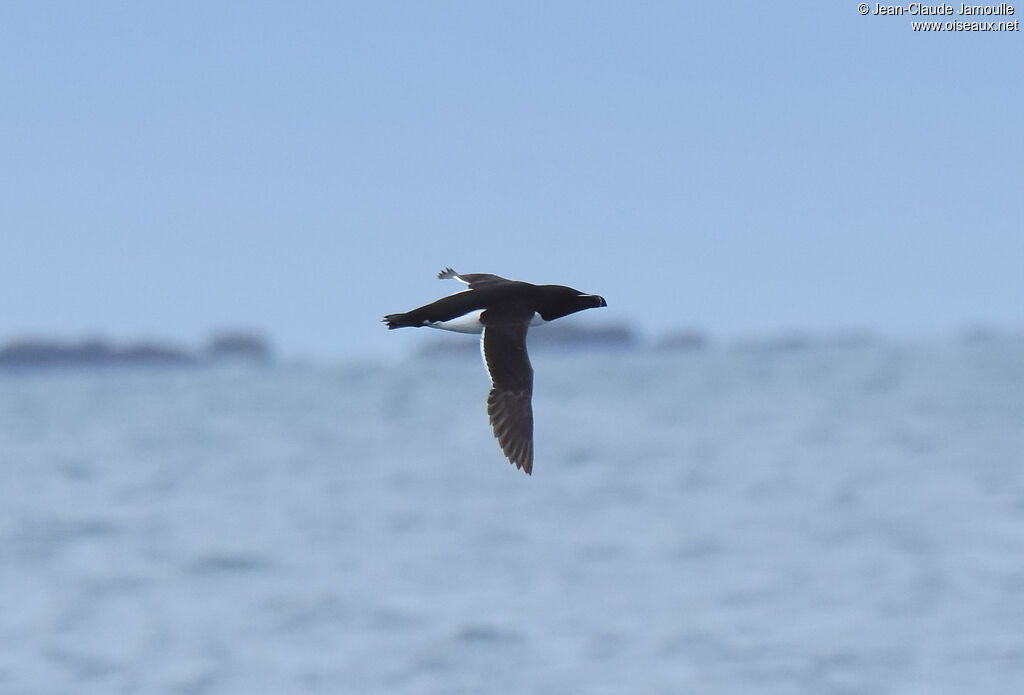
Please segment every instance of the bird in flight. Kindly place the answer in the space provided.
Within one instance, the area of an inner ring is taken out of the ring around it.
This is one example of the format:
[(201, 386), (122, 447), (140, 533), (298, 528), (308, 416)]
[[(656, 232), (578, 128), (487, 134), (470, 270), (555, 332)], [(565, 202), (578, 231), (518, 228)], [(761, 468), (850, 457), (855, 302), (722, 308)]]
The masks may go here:
[(528, 474), (532, 474), (533, 456), (533, 416), (532, 409), (533, 371), (526, 349), (526, 335), (530, 325), (539, 325), (587, 309), (608, 306), (604, 298), (559, 285), (538, 285), (510, 280), (491, 274), (460, 274), (449, 267), (437, 274), (439, 279), (455, 279), (468, 285), (467, 289), (405, 313), (387, 314), (383, 320), (389, 329), (425, 326), (463, 333), (480, 333), (483, 358), (491, 379), (487, 408), (494, 434), (509, 461)]

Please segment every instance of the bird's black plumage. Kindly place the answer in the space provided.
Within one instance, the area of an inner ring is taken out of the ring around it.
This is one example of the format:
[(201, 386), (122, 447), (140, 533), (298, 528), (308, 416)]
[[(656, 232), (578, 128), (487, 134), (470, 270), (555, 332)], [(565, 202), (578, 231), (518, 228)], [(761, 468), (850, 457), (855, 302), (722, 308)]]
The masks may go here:
[(483, 353), (492, 384), (487, 403), (488, 413), (494, 434), (510, 462), (530, 475), (533, 463), (533, 420), (532, 407), (533, 371), (526, 349), (526, 334), (531, 323), (551, 321), (582, 310), (608, 306), (602, 297), (559, 285), (539, 285), (509, 280), (492, 274), (459, 274), (449, 267), (437, 274), (439, 279), (455, 278), (468, 285), (468, 289), (405, 313), (385, 315), (384, 320), (389, 329), (427, 326), (463, 332), (482, 332)]

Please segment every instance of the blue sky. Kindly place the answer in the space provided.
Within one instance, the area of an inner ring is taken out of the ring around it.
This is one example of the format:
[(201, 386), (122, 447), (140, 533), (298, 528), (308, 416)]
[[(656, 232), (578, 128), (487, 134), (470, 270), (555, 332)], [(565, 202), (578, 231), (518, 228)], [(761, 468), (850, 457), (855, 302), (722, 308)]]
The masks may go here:
[(407, 310), (459, 288), (433, 278), (445, 266), (542, 283), (566, 284), (607, 297), (610, 306), (579, 320), (632, 323), (647, 335), (692, 326), (724, 339), (791, 330), (826, 331), (856, 327), (901, 336), (953, 333), (974, 322), (1017, 330), (1024, 326), (1024, 45), (1021, 33), (914, 33), (908, 17), (861, 17), (854, 1), (777, 3), (573, 2), (360, 2), (4, 3), (0, 10), (0, 196), (0, 342), (27, 334), (131, 340), (156, 337), (194, 344), (222, 325), (264, 329), (284, 354), (327, 358), (403, 353), (428, 338), (424, 331), (385, 331), (381, 314)]

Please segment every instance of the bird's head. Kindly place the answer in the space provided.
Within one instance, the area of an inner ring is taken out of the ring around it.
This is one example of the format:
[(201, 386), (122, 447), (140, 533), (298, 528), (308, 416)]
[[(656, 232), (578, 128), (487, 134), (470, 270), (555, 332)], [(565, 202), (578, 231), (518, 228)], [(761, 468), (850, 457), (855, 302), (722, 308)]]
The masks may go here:
[(584, 293), (571, 287), (553, 285), (545, 286), (548, 291), (548, 300), (542, 310), (538, 312), (545, 321), (549, 321), (559, 318), (584, 310), (593, 308), (606, 307), (608, 302), (600, 295)]

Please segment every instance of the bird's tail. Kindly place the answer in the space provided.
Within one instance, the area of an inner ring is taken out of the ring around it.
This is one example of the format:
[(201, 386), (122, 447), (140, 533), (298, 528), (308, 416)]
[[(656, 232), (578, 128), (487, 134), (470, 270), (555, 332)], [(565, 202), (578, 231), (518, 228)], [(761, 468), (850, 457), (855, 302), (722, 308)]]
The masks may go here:
[(420, 324), (411, 319), (409, 313), (401, 313), (397, 314), (388, 314), (381, 320), (387, 324), (388, 329), (394, 329), (404, 327), (414, 327), (420, 325)]

